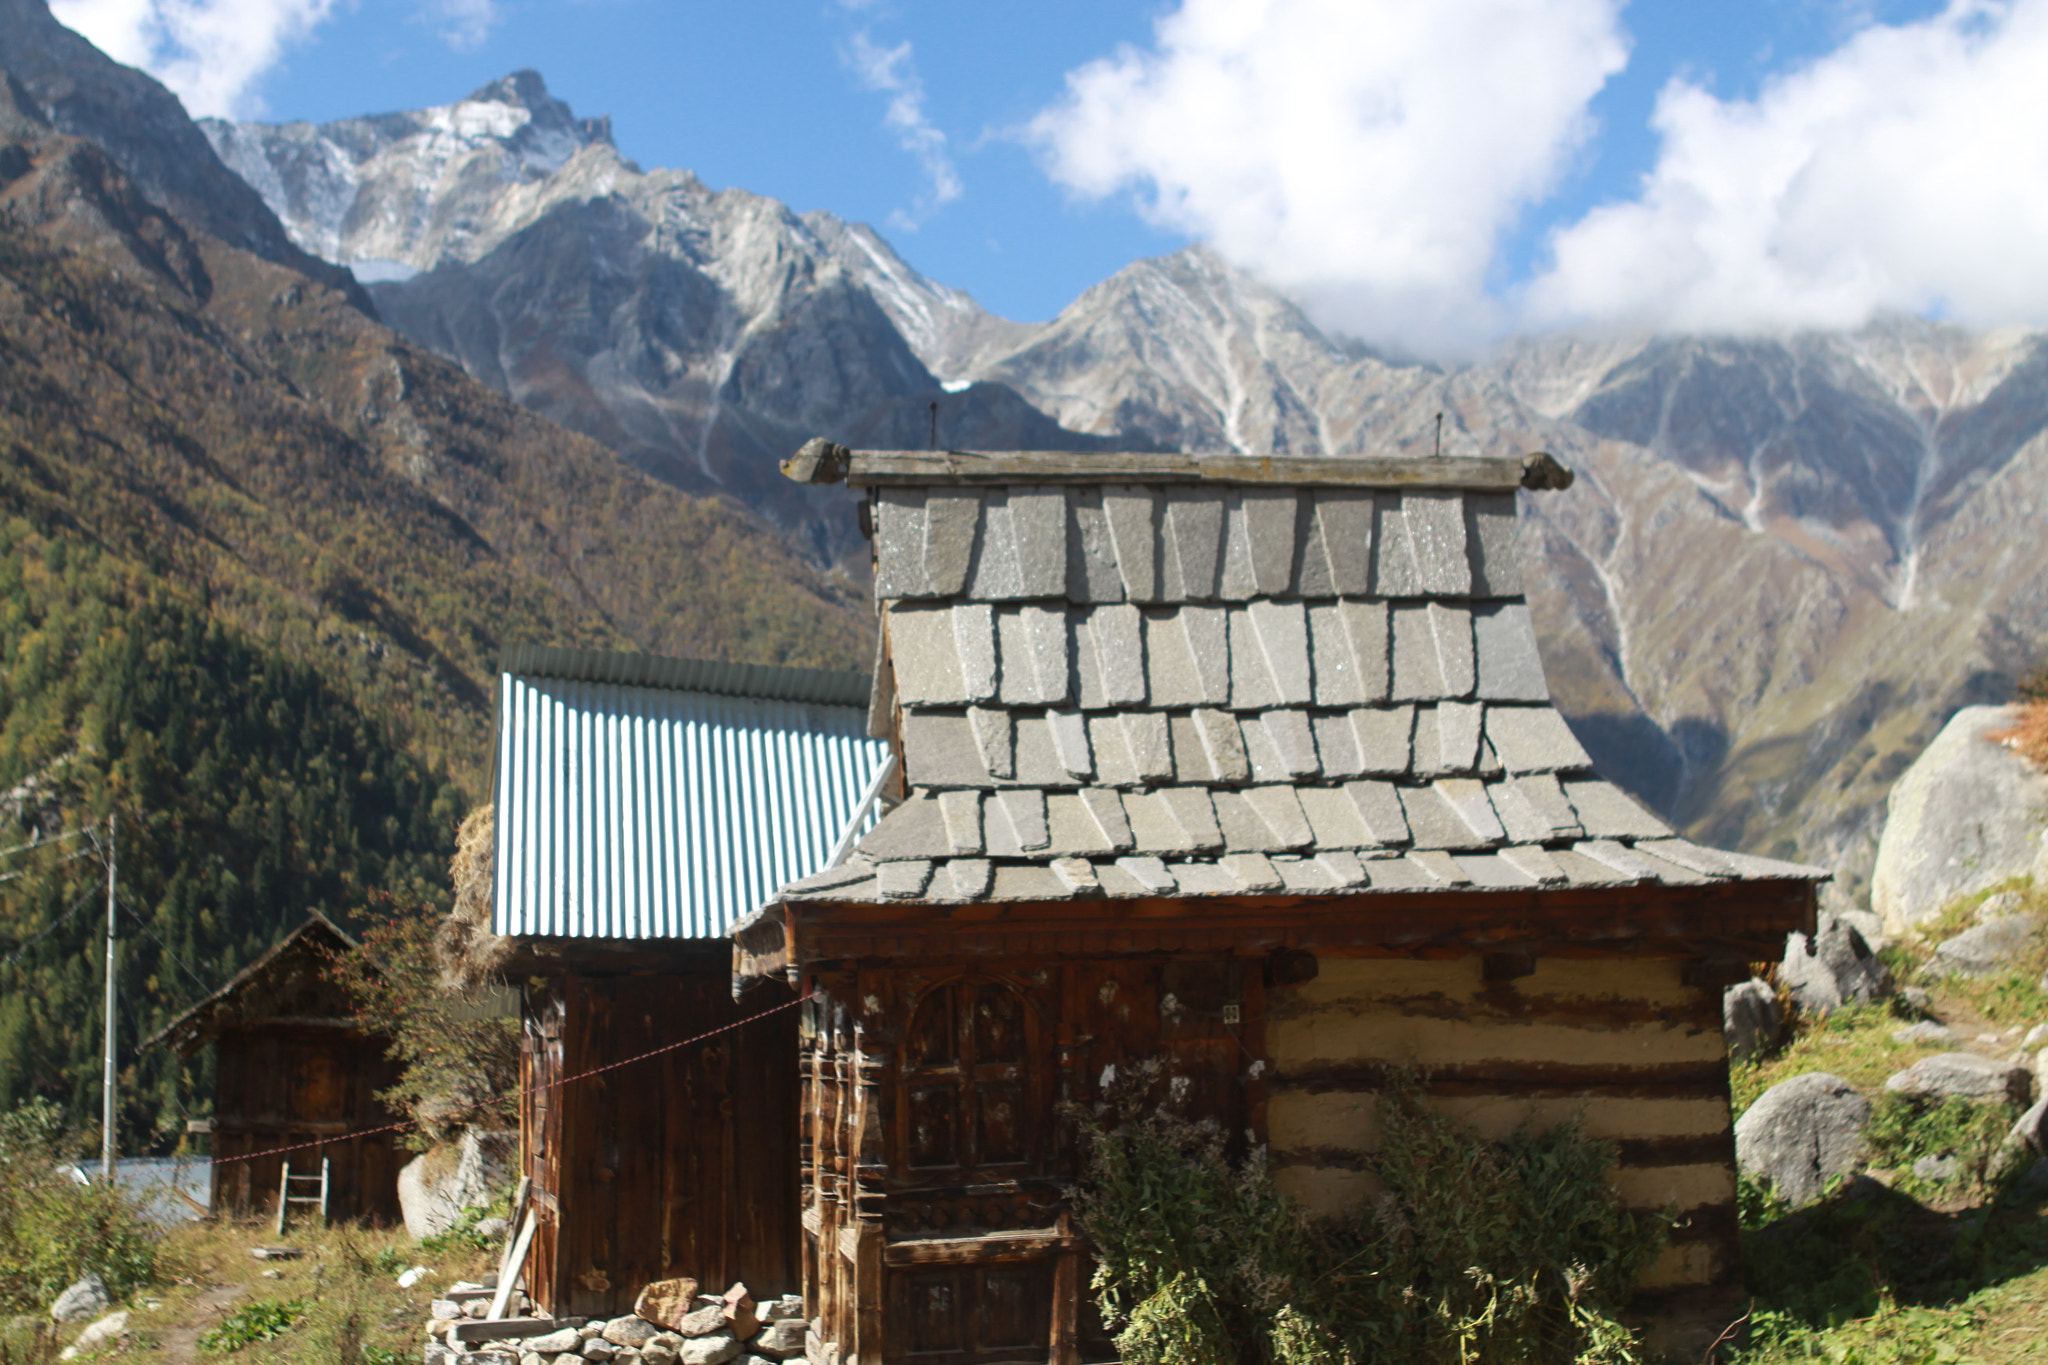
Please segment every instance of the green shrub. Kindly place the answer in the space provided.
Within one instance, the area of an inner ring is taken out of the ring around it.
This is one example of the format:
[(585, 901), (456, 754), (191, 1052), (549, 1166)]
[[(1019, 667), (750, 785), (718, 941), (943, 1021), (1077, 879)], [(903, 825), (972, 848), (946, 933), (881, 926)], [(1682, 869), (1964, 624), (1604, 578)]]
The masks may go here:
[(304, 1315), (308, 1306), (305, 1300), (267, 1300), (245, 1306), (229, 1314), (216, 1326), (201, 1335), (197, 1344), (202, 1351), (213, 1354), (226, 1354), (257, 1342), (275, 1339), (291, 1329)]
[[(1895, 1187), (1912, 1196), (1925, 1197), (1961, 1192), (1979, 1195), (1992, 1190), (1997, 1181), (2000, 1149), (2018, 1114), (2014, 1105), (1981, 1103), (1955, 1095), (1938, 1100), (1882, 1091), (1873, 1097), (1871, 1119), (1864, 1135), (1871, 1166), (1896, 1171)], [(1957, 1175), (1947, 1180), (1931, 1181), (1914, 1174), (1912, 1165), (1923, 1157), (1954, 1157), (1958, 1163)]]
[(1367, 1162), (1384, 1191), (1368, 1211), (1351, 1220), (1317, 1221), (1275, 1188), (1260, 1152), (1233, 1164), (1215, 1125), (1189, 1122), (1166, 1107), (1140, 1108), (1159, 1070), (1140, 1067), (1113, 1129), (1096, 1116), (1078, 1114), (1088, 1150), (1082, 1181), (1073, 1193), (1076, 1219), (1097, 1250), (1094, 1293), (1125, 1360), (1135, 1365), (1234, 1365), (1245, 1359), (1288, 1365), (1362, 1365), (1369, 1361), (1489, 1365), (1635, 1361), (1634, 1337), (1614, 1317), (1665, 1238), (1667, 1219), (1622, 1209), (1607, 1179), (1615, 1153), (1570, 1123), (1542, 1133), (1526, 1127), (1493, 1143), (1431, 1110), (1413, 1080), (1402, 1080), (1380, 1096), (1380, 1143)]
[(133, 1202), (115, 1186), (77, 1184), (59, 1165), (69, 1155), (57, 1105), (36, 1098), (0, 1118), (0, 1313), (28, 1312), (48, 1305), (64, 1288), (89, 1272), (97, 1273), (117, 1301), (154, 1279), (160, 1238)]

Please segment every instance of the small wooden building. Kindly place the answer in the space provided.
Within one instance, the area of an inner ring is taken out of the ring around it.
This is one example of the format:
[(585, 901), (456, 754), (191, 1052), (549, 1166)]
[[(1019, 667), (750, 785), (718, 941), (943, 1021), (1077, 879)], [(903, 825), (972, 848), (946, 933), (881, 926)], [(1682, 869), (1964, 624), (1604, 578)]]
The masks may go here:
[(866, 676), (545, 648), (509, 652), (500, 684), (491, 931), (505, 939), (496, 970), (523, 985), (521, 1156), (539, 1221), (524, 1273), (535, 1303), (558, 1316), (628, 1313), (641, 1286), (683, 1274), (720, 1287), (740, 1279), (764, 1297), (799, 1288), (796, 1012), (792, 1009), (687, 1046), (678, 1046), (795, 997), (784, 985), (734, 1001), (728, 929), (786, 879), (822, 868), (875, 800), (888, 749), (865, 736)]
[[(334, 954), (359, 951), (353, 939), (326, 918), (313, 912), (304, 923), (214, 993), (168, 1024), (145, 1045), (168, 1042), (188, 1057), (210, 1043), (216, 1048), (212, 1154), (215, 1161), (211, 1213), (232, 1218), (274, 1217), (285, 1163), (297, 1174), (317, 1174), (324, 1159), (329, 1167), (328, 1218), (384, 1225), (400, 1220), (396, 1176), (405, 1159), (392, 1132), (347, 1136), (394, 1123), (399, 1118), (376, 1097), (398, 1079), (386, 1038), (359, 1030), (346, 989), (329, 979), (327, 968)], [(310, 1143), (321, 1145), (247, 1160), (243, 1155)]]
[(1813, 922), (1818, 870), (1697, 847), (1598, 775), (1549, 696), (1517, 559), (1517, 490), (1561, 475), (1502, 459), (1330, 460), (1122, 455), (851, 452), (813, 442), (786, 472), (867, 488), (883, 639), (871, 714), (899, 756), (908, 796), (839, 864), (790, 886), (735, 931), (737, 970), (803, 988), (804, 1288), (827, 1362), (1069, 1362), (1114, 1358), (1087, 1305), (1085, 1252), (1063, 1208), (1078, 1153), (1060, 1102), (1092, 1102), (1121, 1068), (1157, 1059), (1186, 1107), (1267, 1144), (1280, 1185), (1318, 1213), (1354, 1210), (1367, 1195), (1375, 1095), (1394, 1069), (1417, 1068), (1443, 1109), (1497, 1135), (1526, 1118), (1576, 1115), (1621, 1153), (1615, 1183), (1630, 1203), (1684, 1215), (1643, 1292), (1710, 1312), (1739, 1295), (1735, 1181), (1720, 991)]

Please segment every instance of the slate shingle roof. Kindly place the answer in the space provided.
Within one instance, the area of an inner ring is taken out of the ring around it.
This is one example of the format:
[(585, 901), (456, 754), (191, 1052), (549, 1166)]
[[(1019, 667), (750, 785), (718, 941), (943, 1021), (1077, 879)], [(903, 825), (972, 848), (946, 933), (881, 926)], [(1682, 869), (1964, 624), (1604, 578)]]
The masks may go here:
[(876, 585), (884, 638), (871, 717), (882, 734), (899, 715), (908, 798), (864, 838), (846, 863), (784, 887), (782, 900), (947, 902), (1694, 883), (1744, 878), (1819, 877), (1817, 870), (1694, 846), (1602, 778), (1549, 699), (1516, 554), (1514, 466), (1504, 461), (1437, 461), (1435, 467), (1507, 465), (1466, 487), (1387, 487), (1293, 484), (1274, 459), (1259, 483), (1131, 485), (1090, 480), (1002, 487), (969, 482), (880, 487), (873, 506)]

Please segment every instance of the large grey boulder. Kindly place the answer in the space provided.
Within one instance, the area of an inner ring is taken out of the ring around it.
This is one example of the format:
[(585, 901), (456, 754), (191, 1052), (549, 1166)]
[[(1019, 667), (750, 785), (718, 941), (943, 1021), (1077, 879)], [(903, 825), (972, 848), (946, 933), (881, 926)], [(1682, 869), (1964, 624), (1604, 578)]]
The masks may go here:
[(1971, 977), (1984, 977), (2011, 968), (2032, 943), (2038, 924), (2031, 915), (2012, 915), (1987, 921), (1941, 942), (1935, 950), (1935, 963), (1949, 973)]
[(2048, 816), (2048, 777), (1988, 734), (2012, 725), (2015, 715), (2008, 707), (1978, 706), (1960, 710), (1892, 787), (1873, 874), (1871, 902), (1892, 932), (1901, 932), (1940, 913), (1950, 902), (2030, 872), (2041, 853), (2039, 841)]
[(1784, 1012), (1774, 991), (1763, 981), (1753, 979), (1725, 989), (1724, 995), (1724, 1031), (1730, 1061), (1748, 1062), (1766, 1053), (1778, 1042), (1783, 1027)]
[(1934, 1099), (1958, 1097), (1980, 1100), (2005, 1100), (2022, 1105), (2032, 1102), (2033, 1076), (2027, 1067), (1967, 1052), (1949, 1052), (1927, 1057), (1886, 1079), (1887, 1091)]
[(1871, 1111), (1870, 1101), (1837, 1076), (1816, 1071), (1796, 1076), (1769, 1089), (1747, 1110), (1735, 1125), (1737, 1160), (1743, 1171), (1770, 1184), (1780, 1198), (1801, 1205), (1821, 1196), (1829, 1179), (1849, 1172), (1859, 1154)]
[(398, 1178), (399, 1201), (408, 1234), (416, 1240), (443, 1233), (456, 1226), (468, 1209), (485, 1207), (512, 1170), (517, 1158), (517, 1133), (467, 1129), (458, 1143), (438, 1146), (420, 1155), (400, 1170)]
[(1842, 916), (1823, 914), (1812, 937), (1798, 932), (1788, 935), (1785, 955), (1779, 970), (1779, 981), (1788, 988), (1794, 1006), (1804, 1014), (1821, 1015), (1848, 1004), (1868, 1003), (1889, 995), (1894, 987), (1890, 976), (1861, 933)]
[(101, 1277), (96, 1272), (90, 1272), (66, 1288), (51, 1305), (49, 1313), (53, 1320), (61, 1322), (81, 1321), (104, 1313), (111, 1305), (111, 1297)]

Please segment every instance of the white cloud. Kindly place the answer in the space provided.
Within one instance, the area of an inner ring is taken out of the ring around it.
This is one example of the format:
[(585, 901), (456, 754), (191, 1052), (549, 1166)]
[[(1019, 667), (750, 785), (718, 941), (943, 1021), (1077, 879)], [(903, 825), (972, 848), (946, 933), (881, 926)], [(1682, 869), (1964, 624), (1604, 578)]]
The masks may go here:
[(1555, 263), (1527, 291), (1528, 316), (1537, 322), (1615, 321), (1677, 328), (1738, 330), (1855, 325), (1880, 308), (1936, 313), (1975, 323), (2048, 322), (2048, 0), (1954, 0), (1943, 13), (1912, 25), (1863, 27), (1829, 55), (1771, 81), (1752, 101), (1723, 101), (1680, 79), (1662, 91), (1653, 121), (1662, 139), (1659, 159), (1633, 202), (1602, 206), (1554, 236)]
[(440, 34), (450, 46), (460, 51), (472, 50), (483, 43), (502, 18), (497, 0), (433, 0), (427, 11), (429, 19), (442, 25)]
[(1504, 319), (1486, 287), (1501, 236), (1527, 207), (1547, 195), (1591, 131), (1587, 103), (1627, 59), (1615, 0), (1185, 0), (1156, 24), (1152, 50), (1128, 48), (1069, 73), (1064, 99), (1035, 118), (1028, 131), (1053, 178), (1085, 196), (1137, 191), (1142, 212), (1159, 224), (1209, 240), (1222, 254), (1303, 298), (1320, 318), (1361, 336), (1429, 349), (1459, 348), (1496, 329)]
[(193, 116), (238, 117), (260, 112), (252, 88), (282, 57), (287, 48), (310, 34), (335, 8), (338, 0), (51, 0), (54, 15), (118, 61), (146, 69), (176, 93)]
[(899, 146), (918, 160), (928, 186), (910, 211), (897, 210), (889, 220), (900, 229), (912, 230), (935, 209), (961, 196), (962, 185), (950, 155), (945, 134), (930, 121), (925, 109), (925, 91), (913, 65), (913, 49), (908, 41), (887, 48), (876, 44), (865, 29), (854, 33), (846, 51), (846, 60), (864, 88), (890, 96), (883, 123), (895, 134)]

